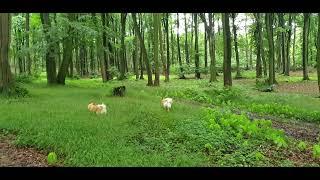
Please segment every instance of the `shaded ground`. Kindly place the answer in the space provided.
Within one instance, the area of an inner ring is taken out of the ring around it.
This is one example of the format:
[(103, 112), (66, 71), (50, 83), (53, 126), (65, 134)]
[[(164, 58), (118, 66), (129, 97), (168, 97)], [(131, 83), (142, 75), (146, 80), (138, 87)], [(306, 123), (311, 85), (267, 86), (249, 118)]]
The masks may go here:
[(297, 121), (293, 119), (288, 119), (280, 117), (268, 115), (259, 115), (252, 113), (248, 113), (248, 114), (251, 119), (255, 118), (256, 119), (267, 119), (272, 121), (272, 124), (274, 128), (283, 129), (286, 135), (290, 136), (296, 139), (312, 142), (317, 142), (318, 136), (319, 138), (320, 129), (318, 124), (305, 122), (299, 121)]
[(317, 82), (307, 82), (303, 81), (301, 82), (293, 82), (287, 83), (289, 82), (283, 82), (277, 86), (276, 91), (290, 93), (295, 93), (311, 95), (317, 95), (319, 94), (318, 89)]
[(0, 167), (48, 167), (47, 163), (46, 162), (46, 155), (44, 155), (44, 153), (38, 151), (32, 148), (19, 148), (13, 145), (14, 136), (13, 135), (9, 135), (7, 136), (0, 136)]

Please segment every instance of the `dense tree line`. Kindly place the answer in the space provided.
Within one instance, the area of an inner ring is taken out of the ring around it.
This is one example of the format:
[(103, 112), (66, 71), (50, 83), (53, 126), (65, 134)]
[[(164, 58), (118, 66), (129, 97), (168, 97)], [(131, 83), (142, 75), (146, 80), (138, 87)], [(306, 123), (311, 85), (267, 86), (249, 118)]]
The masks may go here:
[(0, 18), (1, 51), (0, 58), (0, 91), (6, 92), (14, 82), (14, 77), (22, 75), (33, 76), (39, 76), (42, 72), (46, 72), (47, 84), (65, 84), (66, 77), (74, 78), (101, 77), (103, 82), (107, 82), (115, 78), (122, 80), (134, 74), (136, 80), (144, 79), (146, 73), (148, 86), (161, 86), (160, 76), (165, 75), (165, 82), (170, 82), (170, 75), (175, 74), (181, 79), (187, 79), (192, 73), (196, 79), (206, 78), (209, 73), (208, 81), (213, 82), (217, 81), (217, 76), (222, 73), (225, 87), (232, 86), (232, 70), (236, 73), (235, 78), (241, 78), (242, 71), (255, 68), (257, 79), (266, 78), (269, 85), (277, 83), (275, 74), (279, 73), (289, 77), (290, 71), (301, 69), (303, 80), (308, 80), (308, 69), (316, 67), (319, 74), (319, 36), (320, 20), (318, 14), (306, 13), (248, 13), (244, 14), (230, 13), (92, 13), (17, 13), (13, 14), (1, 13)]

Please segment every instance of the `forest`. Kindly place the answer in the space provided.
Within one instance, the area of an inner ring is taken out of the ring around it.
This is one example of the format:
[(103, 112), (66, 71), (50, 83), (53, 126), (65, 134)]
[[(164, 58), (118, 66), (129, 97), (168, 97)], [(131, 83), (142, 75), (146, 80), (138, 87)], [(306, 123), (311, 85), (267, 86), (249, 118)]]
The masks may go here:
[(0, 13), (0, 166), (89, 167), (305, 167), (320, 167), (320, 13)]

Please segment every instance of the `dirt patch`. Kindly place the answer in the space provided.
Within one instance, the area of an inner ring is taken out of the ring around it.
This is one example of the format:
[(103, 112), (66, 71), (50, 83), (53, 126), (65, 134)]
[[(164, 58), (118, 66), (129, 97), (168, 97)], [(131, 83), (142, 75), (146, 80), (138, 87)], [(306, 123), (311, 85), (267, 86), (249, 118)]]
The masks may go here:
[(292, 137), (296, 139), (312, 142), (317, 142), (319, 136), (320, 130), (319, 125), (314, 123), (303, 122), (301, 121), (297, 121), (293, 119), (280, 118), (280, 117), (268, 115), (260, 115), (253, 113), (247, 113), (250, 119), (264, 119), (271, 120), (272, 122), (272, 127), (284, 130), (285, 134)]
[(300, 82), (282, 83), (277, 86), (276, 89), (277, 92), (296, 93), (310, 95), (318, 95), (319, 93), (317, 82), (313, 81), (304, 81)]
[(13, 141), (15, 137), (12, 135), (8, 135), (4, 136), (0, 135), (0, 167), (48, 167), (47, 163), (46, 162), (46, 156), (44, 152), (40, 152), (32, 148), (19, 148), (13, 145)]

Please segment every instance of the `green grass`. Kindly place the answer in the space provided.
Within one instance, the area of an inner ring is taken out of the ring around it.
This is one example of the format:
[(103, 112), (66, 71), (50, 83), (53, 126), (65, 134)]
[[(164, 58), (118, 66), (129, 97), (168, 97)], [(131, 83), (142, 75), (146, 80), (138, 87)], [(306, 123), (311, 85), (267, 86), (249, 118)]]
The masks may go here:
[[(274, 102), (282, 99), (284, 104), (292, 103), (301, 108), (317, 110), (320, 105), (319, 101), (309, 99), (303, 96), (264, 94), (257, 94), (253, 87), (235, 83), (235, 90), (226, 95), (222, 87), (221, 75), (218, 82), (213, 84), (208, 83), (206, 79), (197, 80), (193, 79), (183, 80), (177, 80), (175, 76), (171, 77), (170, 83), (161, 82), (161, 87), (146, 87), (146, 81), (136, 81), (131, 78), (122, 82), (114, 81), (102, 84), (100, 79), (66, 80), (66, 86), (47, 86), (45, 77), (41, 74), (41, 78), (23, 86), (29, 90), (30, 97), (14, 99), (0, 97), (1, 102), (0, 107), (0, 129), (16, 132), (18, 138), (16, 142), (17, 146), (32, 146), (50, 152), (56, 152), (59, 158), (63, 158), (65, 166), (264, 166), (273, 165), (277, 166), (288, 163), (279, 158), (275, 162), (254, 151), (262, 142), (269, 146), (274, 146), (264, 140), (255, 141), (251, 139), (248, 146), (242, 146), (244, 140), (240, 141), (223, 131), (219, 134), (212, 132), (203, 119), (203, 110), (201, 105), (193, 102), (192, 95), (180, 97), (174, 100), (172, 112), (167, 112), (160, 107), (160, 101), (165, 92), (182, 92), (186, 87), (205, 94), (214, 102), (230, 101), (242, 103), (247, 96), (257, 102)], [(98, 103), (104, 102), (107, 106), (107, 114), (98, 116), (87, 111), (87, 104), (92, 100)], [(127, 93), (125, 97), (111, 97), (112, 86), (127, 85)], [(206, 149), (208, 142), (218, 151), (212, 151), (208, 156)], [(307, 102), (313, 102), (313, 106), (309, 106)], [(238, 96), (232, 96), (235, 91)], [(263, 155), (264, 149), (260, 149)], [(301, 104), (293, 102), (304, 102)]]

